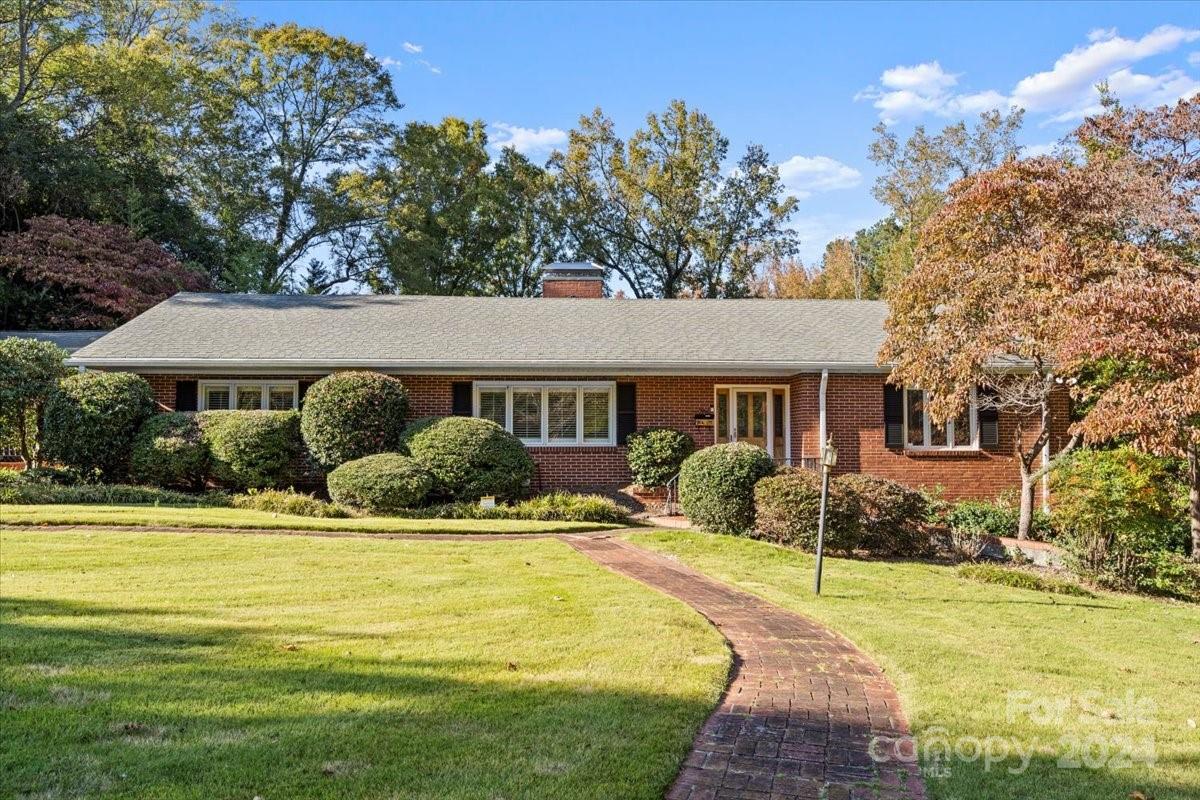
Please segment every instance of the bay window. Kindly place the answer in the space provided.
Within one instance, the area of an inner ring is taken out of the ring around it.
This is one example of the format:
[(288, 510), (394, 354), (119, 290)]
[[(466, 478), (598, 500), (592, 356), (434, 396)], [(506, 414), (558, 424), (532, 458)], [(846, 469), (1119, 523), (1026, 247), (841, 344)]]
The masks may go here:
[(615, 445), (615, 384), (607, 382), (552, 382), (477, 382), (474, 387), (474, 415), (497, 423), (529, 445), (548, 446)]
[(941, 425), (934, 423), (926, 412), (929, 400), (928, 392), (908, 386), (904, 393), (904, 440), (906, 448), (931, 450), (942, 449), (974, 449), (978, 447), (978, 416), (975, 392), (973, 390), (968, 405), (958, 417)]
[(200, 383), (198, 410), (295, 410), (298, 406), (298, 382), (284, 381), (238, 380), (225, 380), (221, 381), (204, 381)]

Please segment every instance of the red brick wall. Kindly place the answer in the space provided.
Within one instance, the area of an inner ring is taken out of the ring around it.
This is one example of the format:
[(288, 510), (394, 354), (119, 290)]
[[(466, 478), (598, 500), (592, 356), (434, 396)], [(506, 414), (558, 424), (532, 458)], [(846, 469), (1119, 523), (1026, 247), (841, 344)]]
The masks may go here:
[(544, 280), (542, 296), (546, 298), (560, 298), (564, 297), (587, 298), (604, 298), (604, 281), (596, 279), (583, 279), (575, 280), (566, 279), (562, 280)]
[[(1019, 485), (1018, 471), (1010, 451), (1018, 419), (1010, 415), (1000, 415), (1000, 448), (976, 452), (918, 452), (886, 449), (883, 438), (882, 375), (830, 374), (827, 392), (828, 430), (839, 450), (838, 472), (865, 472), (919, 487), (942, 487), (948, 500), (965, 497), (992, 498)], [(637, 427), (670, 426), (690, 434), (700, 448), (714, 443), (714, 427), (698, 424), (695, 415), (712, 410), (714, 385), (788, 385), (790, 389), (791, 452), (793, 463), (819, 456), (819, 374), (801, 374), (790, 378), (638, 376), (614, 378), (618, 381), (637, 383)], [(530, 447), (537, 467), (535, 489), (560, 489), (615, 488), (629, 483), (624, 447)], [(410, 418), (451, 413), (451, 384), (470, 379), (474, 376), (426, 375), (399, 375), (410, 391)], [(162, 408), (174, 409), (176, 379), (218, 379), (223, 376), (169, 375), (146, 375)], [(1055, 449), (1066, 442), (1068, 405), (1065, 391), (1055, 399)], [(316, 380), (320, 375), (286, 376), (276, 374), (254, 378), (301, 380)], [(574, 376), (581, 380), (614, 380), (613, 376)], [(1025, 430), (1026, 439), (1036, 434), (1032, 420)], [(528, 376), (508, 376), (513, 380), (537, 380)]]

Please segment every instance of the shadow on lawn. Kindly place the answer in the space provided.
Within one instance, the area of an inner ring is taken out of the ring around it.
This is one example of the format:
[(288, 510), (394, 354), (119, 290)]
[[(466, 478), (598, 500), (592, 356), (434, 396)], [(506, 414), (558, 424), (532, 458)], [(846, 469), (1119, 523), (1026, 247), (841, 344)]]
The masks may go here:
[(208, 797), (505, 798), (659, 798), (672, 779), (696, 729), (712, 709), (705, 698), (607, 690), (545, 675), (524, 676), (521, 665), (503, 660), (354, 657), (363, 637), (335, 649), (331, 640), (280, 646), (287, 629), (198, 625), (154, 619), (138, 625), (136, 615), (162, 616), (164, 609), (124, 609), (85, 603), (5, 598), (0, 623), (3, 684), (0, 701), (0, 796), (21, 798), (92, 797), (204, 798)]

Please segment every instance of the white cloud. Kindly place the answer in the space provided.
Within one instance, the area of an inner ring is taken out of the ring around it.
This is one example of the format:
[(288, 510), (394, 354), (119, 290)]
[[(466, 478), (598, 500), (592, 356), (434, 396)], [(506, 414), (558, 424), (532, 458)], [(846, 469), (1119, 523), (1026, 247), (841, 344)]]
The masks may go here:
[(438, 75), (442, 74), (442, 70), (428, 61), (423, 59), (418, 59), (418, 63), (423, 66), (427, 69), (434, 75)]
[[(1172, 25), (1161, 25), (1138, 39), (1122, 38), (1115, 28), (1090, 30), (1086, 43), (1059, 57), (1050, 69), (1021, 78), (1008, 95), (993, 89), (973, 92), (958, 92), (959, 75), (946, 72), (937, 61), (889, 68), (880, 75), (880, 86), (867, 87), (856, 95), (855, 100), (871, 100), (885, 124), (933, 113), (945, 117), (971, 115), (995, 108), (1017, 107), (1048, 117), (1044, 124), (1074, 121), (1099, 111), (1097, 85), (1105, 81), (1122, 102), (1132, 107), (1168, 103), (1197, 94), (1198, 81), (1175, 67), (1153, 75), (1134, 72), (1131, 67), (1139, 61), (1173, 51), (1183, 44), (1200, 39), (1200, 29), (1187, 29)], [(1200, 52), (1188, 55), (1188, 63), (1200, 67)]]
[(374, 60), (384, 68), (399, 68), (403, 66), (403, 62), (400, 60), (389, 56), (377, 57), (379, 56), (370, 55)]
[(496, 149), (511, 148), (526, 156), (547, 155), (554, 149), (566, 144), (568, 137), (567, 131), (556, 128), (528, 128), (503, 122), (494, 122), (489, 126), (492, 132), (491, 148)]
[(418, 54), (423, 52), (424, 46), (406, 41), (402, 43), (403, 50), (411, 54)]
[(808, 197), (815, 193), (856, 187), (862, 182), (862, 175), (859, 171), (841, 162), (826, 156), (806, 156), (796, 155), (778, 164), (780, 176), (788, 192), (800, 199)]
[(1182, 28), (1164, 24), (1137, 40), (1122, 38), (1113, 31), (1106, 38), (1094, 39), (1086, 46), (1077, 47), (1057, 60), (1052, 69), (1025, 77), (1017, 83), (1012, 94), (1014, 103), (1032, 112), (1051, 111), (1074, 105), (1099, 82), (1112, 76), (1116, 72), (1141, 60), (1173, 50), (1182, 44), (1200, 39), (1200, 30)]

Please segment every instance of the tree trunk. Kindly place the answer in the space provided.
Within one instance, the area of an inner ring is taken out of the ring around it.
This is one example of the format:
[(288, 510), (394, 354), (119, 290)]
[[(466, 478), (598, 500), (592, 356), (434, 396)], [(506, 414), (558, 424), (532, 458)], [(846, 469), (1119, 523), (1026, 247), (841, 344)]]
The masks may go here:
[(1019, 541), (1028, 539), (1032, 525), (1035, 491), (1038, 482), (1023, 460), (1019, 460), (1021, 469), (1021, 483), (1017, 537)]
[(1192, 560), (1200, 562), (1200, 445), (1192, 445), (1189, 449), (1188, 454), (1190, 481), (1190, 497), (1189, 508), (1192, 548)]

